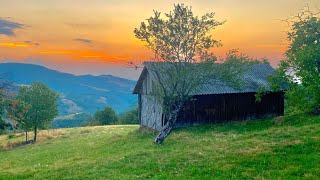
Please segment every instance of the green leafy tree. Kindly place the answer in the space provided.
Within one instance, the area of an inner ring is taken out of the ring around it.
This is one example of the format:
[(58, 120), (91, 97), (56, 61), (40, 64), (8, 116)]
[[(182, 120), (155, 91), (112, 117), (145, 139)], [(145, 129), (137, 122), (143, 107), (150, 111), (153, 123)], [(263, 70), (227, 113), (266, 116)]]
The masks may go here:
[(0, 134), (4, 133), (3, 132), (4, 129), (5, 131), (5, 129), (10, 127), (10, 125), (2, 119), (0, 119)]
[(236, 61), (234, 57), (226, 60), (218, 66), (216, 65), (217, 57), (211, 52), (211, 48), (222, 45), (211, 36), (211, 31), (224, 23), (214, 20), (215, 13), (208, 13), (200, 17), (194, 15), (191, 8), (182, 4), (176, 4), (171, 12), (163, 14), (159, 12), (155, 11), (153, 16), (147, 19), (147, 22), (142, 22), (139, 28), (134, 29), (135, 36), (142, 41), (145, 42), (147, 47), (153, 52), (154, 56), (148, 64), (151, 73), (155, 80), (152, 85), (152, 94), (161, 105), (166, 119), (166, 123), (161, 131), (155, 139), (155, 143), (161, 143), (167, 137), (174, 127), (179, 113), (184, 103), (192, 98), (192, 93), (202, 85), (208, 83), (213, 84), (219, 82), (213, 80), (222, 80), (231, 85), (235, 85), (240, 83), (241, 72), (244, 68), (242, 61)]
[(106, 107), (105, 109), (97, 111), (94, 115), (94, 119), (99, 122), (100, 125), (107, 125), (116, 124), (118, 120), (117, 116), (114, 110), (110, 107)]
[(119, 118), (119, 124), (139, 124), (138, 115), (138, 108), (134, 108), (136, 109), (133, 109), (124, 113), (120, 114), (118, 120)]
[(26, 106), (30, 106), (30, 109), (26, 112), (25, 116), (21, 122), (23, 124), (28, 128), (32, 129), (34, 133), (34, 137), (33, 141), (36, 142), (37, 138), (37, 132), (39, 129), (46, 128), (58, 114), (58, 106), (57, 102), (59, 95), (53, 91), (48, 88), (45, 84), (39, 82), (35, 82), (28, 86), (23, 86), (20, 90), (16, 99), (26, 104)]
[(32, 124), (30, 124), (30, 122), (25, 119), (27, 114), (31, 107), (31, 105), (26, 103), (25, 102), (18, 99), (14, 99), (14, 100), (9, 101), (8, 105), (6, 109), (6, 114), (8, 118), (12, 120), (14, 129), (15, 128), (17, 128), (17, 126), (25, 131), (25, 139), (27, 143), (28, 141), (28, 132), (30, 129)]
[(12, 128), (12, 125), (4, 120), (5, 114), (5, 104), (3, 100), (2, 101), (0, 97), (0, 135), (2, 134), (4, 130)]
[(9, 127), (9, 124), (8, 123), (4, 121), (3, 117), (5, 116), (5, 107), (3, 98), (0, 97), (0, 134), (1, 132), (1, 131), (8, 127)]
[(288, 106), (292, 111), (297, 111), (310, 112), (318, 114), (320, 113), (320, 51), (320, 21), (319, 16), (320, 12), (316, 14), (312, 13), (309, 10), (301, 12), (296, 16), (291, 19), (292, 24), (291, 29), (288, 33), (288, 39), (290, 43), (288, 50), (286, 52), (286, 59), (282, 61), (278, 70), (276, 76), (270, 78), (271, 81), (275, 89), (279, 88), (281, 84), (285, 83), (288, 84), (288, 90), (286, 94)]
[(7, 80), (7, 78), (6, 74), (0, 74), (0, 131), (11, 127), (10, 123), (6, 122), (4, 119), (6, 114), (5, 111), (7, 105), (8, 99), (7, 94), (8, 96), (8, 92), (11, 86), (11, 82)]

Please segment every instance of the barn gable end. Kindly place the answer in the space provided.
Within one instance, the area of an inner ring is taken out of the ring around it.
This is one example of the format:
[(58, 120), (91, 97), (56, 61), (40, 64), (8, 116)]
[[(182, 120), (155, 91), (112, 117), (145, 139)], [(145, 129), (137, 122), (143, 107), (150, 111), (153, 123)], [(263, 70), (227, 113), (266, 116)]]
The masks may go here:
[(141, 74), (136, 86), (134, 90), (135, 94), (138, 94), (138, 98), (139, 118), (140, 124), (149, 127), (153, 129), (161, 129), (162, 127), (162, 107), (155, 97), (151, 95), (152, 85), (152, 78), (148, 69), (144, 68)]

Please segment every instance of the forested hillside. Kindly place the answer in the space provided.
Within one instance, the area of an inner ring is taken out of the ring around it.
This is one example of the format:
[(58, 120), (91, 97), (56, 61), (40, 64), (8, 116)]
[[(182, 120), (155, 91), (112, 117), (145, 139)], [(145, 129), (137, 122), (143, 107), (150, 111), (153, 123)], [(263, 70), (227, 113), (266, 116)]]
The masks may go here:
[(98, 110), (100, 110), (108, 106), (113, 108), (116, 112), (121, 113), (135, 106), (137, 97), (132, 94), (132, 90), (135, 84), (135, 81), (133, 81), (109, 75), (103, 75), (99, 76), (87, 75), (78, 76), (53, 70), (37, 65), (13, 63), (0, 63), (0, 74), (4, 74), (8, 80), (14, 83), (16, 87), (23, 85), (27, 85), (37, 81), (41, 82), (49, 86), (49, 87), (60, 94), (59, 103), (59, 118), (56, 119), (61, 122), (55, 122), (56, 127), (63, 127), (62, 120), (76, 120), (73, 122), (68, 122), (74, 126), (86, 120), (89, 114), (93, 114)]

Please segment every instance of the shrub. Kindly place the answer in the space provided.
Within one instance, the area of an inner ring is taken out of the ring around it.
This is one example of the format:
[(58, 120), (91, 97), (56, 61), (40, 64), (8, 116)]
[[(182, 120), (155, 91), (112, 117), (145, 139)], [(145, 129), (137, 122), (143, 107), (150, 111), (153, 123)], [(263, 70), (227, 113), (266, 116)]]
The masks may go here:
[(9, 134), (8, 137), (8, 139), (13, 139), (15, 136), (15, 134)]
[(106, 108), (100, 111), (98, 110), (94, 115), (94, 120), (98, 121), (99, 125), (107, 125), (116, 124), (118, 120), (118, 118), (114, 110), (110, 107), (106, 107)]
[(139, 123), (138, 116), (138, 109), (136, 108), (134, 109), (133, 109), (124, 113), (119, 115), (119, 124), (137, 124)]

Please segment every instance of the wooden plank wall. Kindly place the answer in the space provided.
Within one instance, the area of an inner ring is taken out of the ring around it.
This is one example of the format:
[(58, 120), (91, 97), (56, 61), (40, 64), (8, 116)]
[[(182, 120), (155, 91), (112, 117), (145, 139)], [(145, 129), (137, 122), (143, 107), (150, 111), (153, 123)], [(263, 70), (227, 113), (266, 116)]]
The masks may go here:
[(184, 125), (202, 123), (214, 123), (230, 121), (244, 120), (261, 118), (273, 116), (278, 116), (283, 115), (284, 109), (284, 92), (278, 92), (274, 93), (269, 93), (263, 96), (261, 102), (256, 102), (255, 93), (224, 94), (216, 95), (206, 95), (194, 96), (193, 100), (185, 105), (184, 109), (180, 112), (177, 123), (179, 127), (179, 125)]
[(149, 127), (149, 128), (161, 130), (162, 126), (162, 107), (160, 103), (158, 102), (156, 98), (150, 95), (146, 95), (142, 94), (141, 97), (140, 119), (140, 123), (141, 125)]

